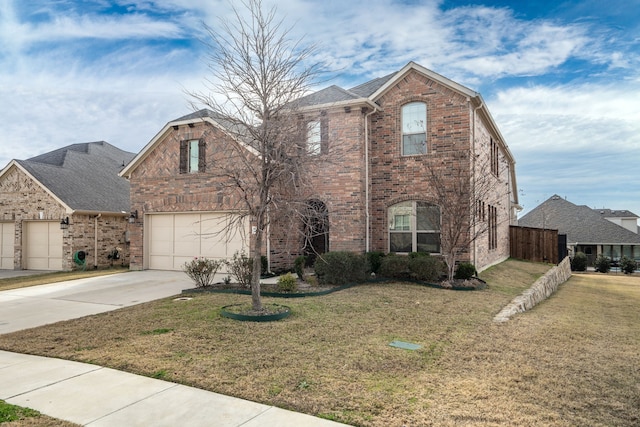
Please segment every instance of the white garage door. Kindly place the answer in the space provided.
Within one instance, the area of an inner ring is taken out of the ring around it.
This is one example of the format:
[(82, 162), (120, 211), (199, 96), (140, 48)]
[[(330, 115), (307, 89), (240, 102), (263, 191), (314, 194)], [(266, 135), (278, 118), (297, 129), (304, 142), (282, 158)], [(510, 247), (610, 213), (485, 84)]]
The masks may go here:
[(26, 242), (25, 253), (25, 269), (44, 270), (62, 270), (62, 257), (63, 235), (59, 221), (34, 221), (25, 223), (23, 242)]
[(148, 269), (173, 270), (180, 270), (185, 263), (197, 257), (205, 257), (211, 259), (224, 259), (231, 258), (236, 251), (248, 250), (243, 238), (248, 236), (245, 223), (243, 233), (239, 230), (231, 235), (224, 232), (231, 219), (228, 213), (186, 213), (182, 214), (152, 214), (146, 216), (145, 228), (148, 229), (145, 254)]
[(14, 252), (15, 230), (15, 226), (13, 222), (9, 223), (0, 223), (0, 269), (14, 269)]

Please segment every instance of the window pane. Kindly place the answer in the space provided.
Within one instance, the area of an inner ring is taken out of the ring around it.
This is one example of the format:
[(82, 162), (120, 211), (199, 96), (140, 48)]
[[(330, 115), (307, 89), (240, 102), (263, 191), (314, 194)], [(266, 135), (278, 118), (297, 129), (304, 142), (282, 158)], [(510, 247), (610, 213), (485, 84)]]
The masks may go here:
[(411, 200), (394, 205), (389, 208), (389, 218), (390, 222), (389, 227), (390, 230), (411, 230), (411, 216), (413, 212), (412, 204)]
[(417, 202), (416, 212), (417, 216), (417, 230), (440, 230), (440, 214), (439, 207), (428, 203), (422, 202)]
[(307, 147), (309, 154), (315, 155), (320, 154), (321, 150), (321, 123), (318, 121), (313, 121), (308, 123), (307, 132)]
[(198, 172), (198, 165), (199, 151), (198, 140), (190, 140), (189, 143), (189, 172)]
[(440, 233), (417, 233), (417, 252), (440, 253)]
[(390, 243), (390, 252), (394, 252), (405, 253), (412, 252), (412, 233), (402, 233), (395, 232), (389, 233)]
[(425, 134), (413, 134), (411, 135), (403, 135), (403, 155), (407, 155), (426, 154), (426, 138)]
[(426, 133), (426, 104), (419, 102), (415, 102), (406, 105), (402, 107), (403, 129), (403, 134), (414, 134), (419, 133), (423, 134)]

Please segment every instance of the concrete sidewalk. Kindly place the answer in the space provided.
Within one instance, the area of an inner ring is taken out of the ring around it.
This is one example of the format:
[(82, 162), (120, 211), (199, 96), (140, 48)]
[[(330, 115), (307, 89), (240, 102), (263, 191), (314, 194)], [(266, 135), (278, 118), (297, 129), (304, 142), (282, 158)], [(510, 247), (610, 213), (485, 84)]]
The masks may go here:
[[(83, 363), (15, 353), (0, 350), (0, 399), (12, 404), (34, 409), (53, 417), (88, 426), (201, 426), (286, 427), (290, 426), (333, 427), (344, 425), (315, 417), (177, 384)], [(6, 333), (59, 321), (112, 310), (146, 301), (173, 296), (193, 286), (183, 273), (144, 271), (118, 274), (0, 292), (0, 333)]]
[(87, 426), (167, 426), (270, 427), (297, 427), (301, 426), (318, 427), (334, 427), (345, 425), (315, 417), (177, 384), (83, 363), (0, 351), (0, 398), (8, 403), (31, 408), (51, 416)]

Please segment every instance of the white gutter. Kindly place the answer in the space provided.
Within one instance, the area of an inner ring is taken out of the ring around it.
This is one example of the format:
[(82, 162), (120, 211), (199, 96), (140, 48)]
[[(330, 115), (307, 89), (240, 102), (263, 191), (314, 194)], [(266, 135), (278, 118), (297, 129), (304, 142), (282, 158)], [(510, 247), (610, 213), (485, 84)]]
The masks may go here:
[(374, 104), (374, 108), (370, 113), (365, 114), (364, 121), (365, 145), (365, 211), (366, 219), (365, 242), (365, 252), (370, 252), (370, 223), (369, 180), (369, 149), (368, 126), (368, 120), (369, 116), (378, 111), (378, 107)]
[[(474, 108), (472, 115), (472, 130), (471, 134), (472, 160), (473, 167), (472, 170), (472, 197), (473, 197), (471, 209), (471, 215), (475, 215), (474, 213), (477, 207), (476, 204), (477, 203), (475, 190), (476, 178), (476, 146), (475, 142), (476, 118), (478, 110), (484, 107), (484, 103), (482, 97), (477, 97), (480, 101), (480, 105)], [(472, 262), (474, 266), (477, 264), (477, 248), (476, 244), (477, 236), (476, 237), (477, 229), (477, 219), (473, 221), (473, 238), (472, 242), (473, 248), (472, 252), (473, 256)]]

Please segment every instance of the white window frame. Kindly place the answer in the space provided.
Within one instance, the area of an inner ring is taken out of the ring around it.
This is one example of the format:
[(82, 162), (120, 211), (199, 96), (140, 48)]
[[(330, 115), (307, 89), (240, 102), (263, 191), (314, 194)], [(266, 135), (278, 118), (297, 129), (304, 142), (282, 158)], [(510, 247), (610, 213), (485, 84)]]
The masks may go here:
[(320, 155), (322, 147), (322, 128), (321, 121), (317, 120), (307, 122), (307, 150), (308, 154), (313, 155)]
[[(425, 204), (439, 209), (436, 205), (423, 201), (409, 201), (401, 202), (388, 207), (387, 211), (389, 220), (388, 235), (388, 248), (389, 252), (403, 253), (418, 252), (418, 235), (429, 234), (437, 235), (438, 239), (438, 251), (429, 253), (438, 254), (441, 252), (441, 212), (439, 212), (438, 225), (439, 229), (417, 230), (418, 223), (417, 212), (418, 204)], [(392, 251), (391, 242), (392, 241), (391, 234), (408, 234), (411, 233), (411, 249), (409, 252), (397, 251)], [(409, 229), (407, 230), (405, 225), (407, 216), (409, 216)], [(398, 221), (399, 217), (403, 220)], [(402, 227), (397, 229), (398, 225)]]
[[(401, 148), (402, 156), (410, 156), (427, 154), (427, 103), (418, 101), (407, 103), (401, 107)], [(405, 143), (405, 139), (419, 137), (423, 135), (422, 141), (420, 141), (421, 149), (416, 149), (418, 145), (414, 142)], [(412, 146), (411, 144), (415, 144), (414, 150), (407, 149)], [(421, 111), (414, 111), (416, 107), (420, 107)]]

